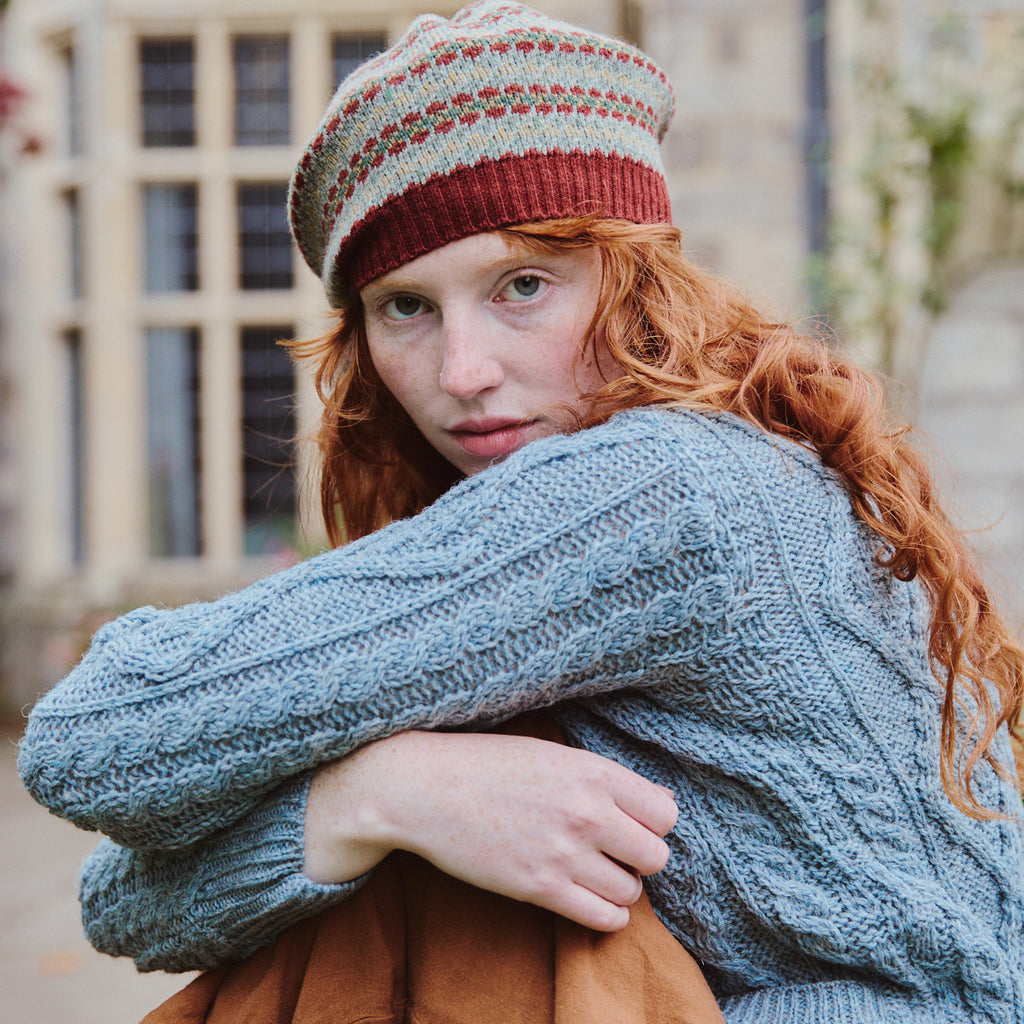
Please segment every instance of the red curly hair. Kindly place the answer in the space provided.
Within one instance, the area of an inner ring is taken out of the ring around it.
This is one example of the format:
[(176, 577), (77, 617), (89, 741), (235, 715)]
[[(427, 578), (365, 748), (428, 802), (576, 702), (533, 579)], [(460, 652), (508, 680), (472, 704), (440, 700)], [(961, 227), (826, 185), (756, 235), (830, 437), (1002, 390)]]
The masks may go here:
[[(822, 340), (767, 320), (726, 286), (685, 260), (676, 228), (593, 218), (577, 218), (516, 226), (501, 232), (510, 245), (526, 252), (556, 253), (594, 245), (600, 255), (603, 286), (587, 336), (592, 345), (598, 331), (622, 374), (588, 397), (589, 412), (579, 427), (595, 426), (622, 409), (658, 404), (728, 412), (811, 449), (842, 478), (856, 514), (881, 539), (875, 560), (901, 580), (919, 579), (931, 600), (929, 653), (933, 670), (942, 685), (941, 775), (952, 803), (975, 818), (993, 816), (975, 798), (970, 780), (980, 760), (988, 761), (1004, 778), (1008, 773), (992, 752), (993, 739), (1005, 723), (1015, 732), (1024, 696), (1024, 654), (997, 613), (961, 537), (940, 508), (927, 467), (907, 439), (908, 427), (886, 418), (880, 385)], [(428, 444), (378, 378), (369, 357), (360, 303), (357, 298), (336, 312), (336, 326), (319, 339), (289, 343), (296, 357), (315, 363), (315, 384), (324, 407), (318, 438), (321, 454), (320, 500), (329, 538), (335, 544), (360, 537), (397, 518), (411, 516), (436, 499), (462, 476)]]

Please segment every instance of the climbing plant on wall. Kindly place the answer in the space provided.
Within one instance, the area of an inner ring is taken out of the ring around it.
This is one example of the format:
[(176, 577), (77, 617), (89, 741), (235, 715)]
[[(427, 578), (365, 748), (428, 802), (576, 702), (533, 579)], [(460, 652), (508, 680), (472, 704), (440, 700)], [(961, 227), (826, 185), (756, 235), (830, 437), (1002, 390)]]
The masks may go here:
[(1016, 25), (1004, 15), (996, 25), (991, 15), (950, 3), (935, 3), (922, 15), (922, 5), (904, 0), (852, 0), (857, 37), (838, 73), (844, 102), (837, 130), (852, 133), (843, 148), (847, 165), (833, 168), (833, 187), (844, 199), (836, 203), (829, 250), (820, 269), (826, 298), (839, 330), (884, 374), (899, 377), (912, 386), (928, 324), (945, 309), (959, 274), (983, 256), (1024, 249), (1017, 225), (1024, 196), (1024, 9)]

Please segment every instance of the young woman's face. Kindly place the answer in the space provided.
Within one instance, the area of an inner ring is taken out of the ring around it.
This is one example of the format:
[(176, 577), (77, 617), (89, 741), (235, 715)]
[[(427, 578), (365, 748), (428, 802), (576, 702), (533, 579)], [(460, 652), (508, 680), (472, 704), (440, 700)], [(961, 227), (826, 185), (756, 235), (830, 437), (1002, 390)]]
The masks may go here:
[(371, 282), (361, 290), (370, 355), (379, 376), (431, 445), (467, 476), (475, 473), (537, 438), (567, 431), (572, 425), (572, 412), (583, 412), (582, 395), (599, 388), (611, 361), (600, 345), (584, 345), (584, 336), (596, 309), (600, 284), (600, 260), (594, 248), (553, 256), (525, 255), (512, 250), (498, 233), (483, 233), (447, 244)]

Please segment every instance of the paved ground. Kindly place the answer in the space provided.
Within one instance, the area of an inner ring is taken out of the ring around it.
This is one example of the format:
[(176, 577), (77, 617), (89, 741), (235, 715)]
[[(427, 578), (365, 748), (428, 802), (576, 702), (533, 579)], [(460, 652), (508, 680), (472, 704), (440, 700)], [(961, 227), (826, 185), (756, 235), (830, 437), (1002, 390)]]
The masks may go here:
[(158, 974), (138, 975), (130, 961), (109, 958), (93, 951), (82, 936), (76, 897), (77, 866), (97, 839), (50, 815), (30, 799), (20, 787), (15, 770), (16, 732), (0, 728), (0, 968), (0, 1020), (5, 1024), (136, 1024), (147, 1012), (187, 982), (187, 977)]

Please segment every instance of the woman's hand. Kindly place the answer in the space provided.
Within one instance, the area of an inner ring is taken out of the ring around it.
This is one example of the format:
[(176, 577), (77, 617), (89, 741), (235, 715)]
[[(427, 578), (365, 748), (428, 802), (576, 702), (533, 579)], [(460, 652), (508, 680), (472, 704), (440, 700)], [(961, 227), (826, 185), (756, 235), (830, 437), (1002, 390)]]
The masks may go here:
[(519, 735), (407, 732), (370, 745), (321, 769), (314, 778), (305, 817), (305, 874), (320, 882), (339, 882), (359, 876), (394, 849), (405, 849), (424, 857), (446, 873), (479, 887), (541, 906), (594, 929), (610, 932), (626, 925), (630, 907), (641, 895), (640, 875), (656, 873), (666, 865), (669, 850), (662, 837), (674, 824), (678, 812), (670, 792), (606, 758), (561, 744)]

